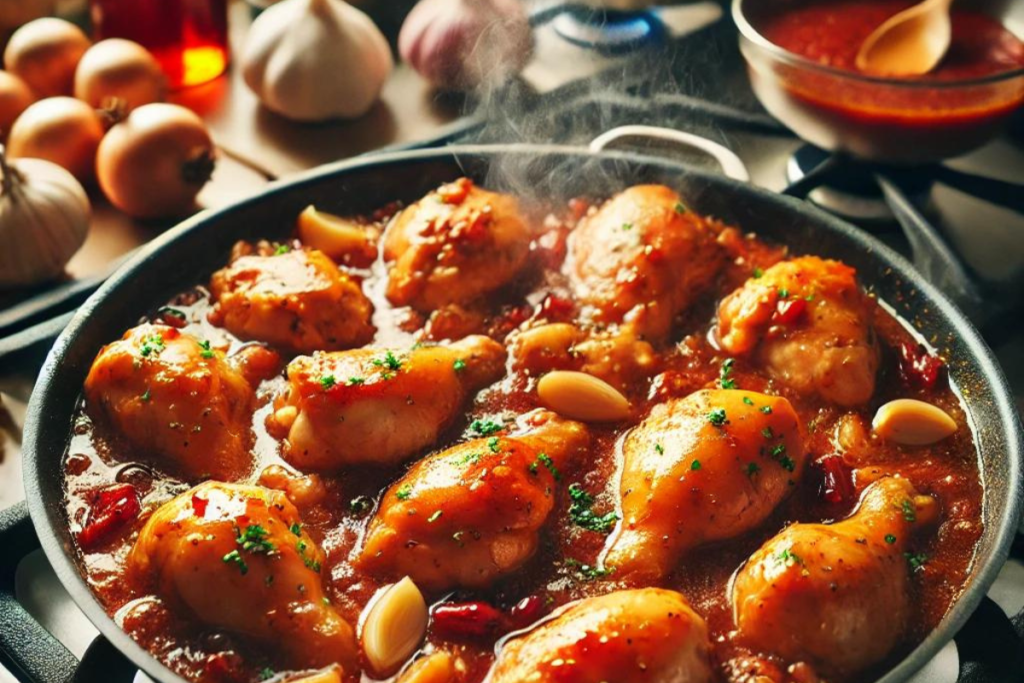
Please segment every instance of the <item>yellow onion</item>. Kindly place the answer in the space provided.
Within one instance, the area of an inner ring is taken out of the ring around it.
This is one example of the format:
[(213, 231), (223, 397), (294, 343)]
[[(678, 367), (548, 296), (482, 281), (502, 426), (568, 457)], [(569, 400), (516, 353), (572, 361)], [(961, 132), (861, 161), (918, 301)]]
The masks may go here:
[(8, 153), (11, 158), (34, 158), (50, 161), (66, 169), (82, 183), (87, 184), (94, 178), (95, 160), (98, 146), (104, 135), (104, 125), (98, 112), (82, 101), (69, 97), (52, 97), (37, 102), (28, 107), (17, 119), (11, 129), (8, 139)]
[(10, 129), (14, 122), (21, 114), (27, 108), (33, 103), (34, 98), (30, 89), (20, 78), (6, 71), (0, 71), (0, 140), (5, 140)]
[(46, 17), (29, 22), (20, 28), (11, 36), (4, 53), (4, 63), (7, 70), (22, 78), (38, 97), (49, 97), (72, 94), (75, 70), (81, 57), (92, 43), (77, 26), (61, 19)]
[(75, 75), (74, 92), (76, 97), (97, 108), (105, 105), (112, 99), (120, 100), (129, 111), (145, 104), (163, 101), (167, 87), (166, 79), (156, 58), (142, 46), (132, 41), (118, 38), (113, 38), (98, 42), (86, 51), (79, 62)]

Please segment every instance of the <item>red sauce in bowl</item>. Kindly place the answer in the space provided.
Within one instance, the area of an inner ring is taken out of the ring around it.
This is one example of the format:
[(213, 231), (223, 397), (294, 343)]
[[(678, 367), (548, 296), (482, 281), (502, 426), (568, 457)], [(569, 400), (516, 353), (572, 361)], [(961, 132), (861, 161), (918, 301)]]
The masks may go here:
[[(915, 4), (904, 0), (843, 0), (838, 2), (804, 4), (766, 19), (760, 27), (763, 35), (774, 44), (823, 65), (856, 72), (855, 57), (861, 45), (873, 30), (897, 13)], [(996, 20), (978, 12), (954, 10), (952, 14), (952, 38), (949, 50), (935, 70), (913, 80), (955, 81), (981, 78), (1024, 67), (1024, 43)]]

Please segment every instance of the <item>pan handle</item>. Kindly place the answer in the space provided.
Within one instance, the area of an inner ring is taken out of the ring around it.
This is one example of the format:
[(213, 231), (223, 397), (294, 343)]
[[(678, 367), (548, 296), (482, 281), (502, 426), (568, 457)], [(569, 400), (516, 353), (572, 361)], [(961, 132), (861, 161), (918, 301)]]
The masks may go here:
[(31, 683), (72, 683), (79, 663), (75, 656), (37, 622), (15, 598), (15, 574), (18, 562), (27, 554), (39, 547), (39, 541), (29, 517), (25, 503), (21, 503), (0, 512), (0, 536), (4, 541), (4, 551), (0, 555), (0, 662), (21, 680)]
[(720, 144), (708, 139), (689, 133), (661, 127), (642, 125), (627, 125), (614, 128), (600, 135), (590, 143), (589, 148), (592, 152), (600, 152), (616, 141), (625, 138), (649, 138), (671, 142), (686, 149), (699, 151), (713, 158), (719, 165), (726, 176), (744, 182), (750, 182), (750, 175), (742, 160), (733, 152)]

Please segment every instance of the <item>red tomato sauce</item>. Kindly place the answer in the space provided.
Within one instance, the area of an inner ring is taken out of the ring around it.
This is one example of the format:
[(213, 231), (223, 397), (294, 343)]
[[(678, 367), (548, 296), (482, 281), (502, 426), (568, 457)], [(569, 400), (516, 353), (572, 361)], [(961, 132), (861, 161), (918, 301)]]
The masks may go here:
[[(762, 34), (774, 44), (825, 66), (856, 72), (855, 58), (859, 48), (872, 31), (893, 15), (915, 4), (905, 0), (844, 0), (839, 2), (819, 3), (803, 3), (765, 19), (760, 27)], [(978, 12), (955, 9), (952, 13), (952, 38), (948, 53), (933, 72), (913, 79), (925, 81), (955, 81), (986, 77), (1024, 67), (1024, 43), (996, 20)]]

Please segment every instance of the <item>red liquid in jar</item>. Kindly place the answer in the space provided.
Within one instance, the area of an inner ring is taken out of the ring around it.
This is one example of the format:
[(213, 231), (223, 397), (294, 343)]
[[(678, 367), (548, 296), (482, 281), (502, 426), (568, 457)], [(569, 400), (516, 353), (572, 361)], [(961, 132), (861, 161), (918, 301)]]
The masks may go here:
[(151, 51), (160, 63), (172, 88), (188, 87), (212, 80), (224, 72), (228, 63), (227, 0), (92, 0), (92, 19), (95, 37), (99, 39), (118, 37), (136, 41)]

